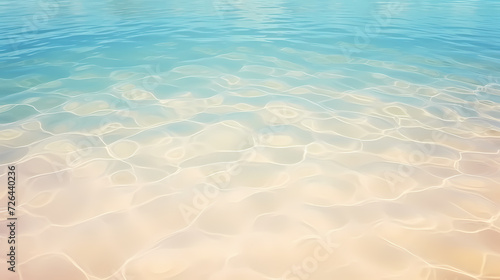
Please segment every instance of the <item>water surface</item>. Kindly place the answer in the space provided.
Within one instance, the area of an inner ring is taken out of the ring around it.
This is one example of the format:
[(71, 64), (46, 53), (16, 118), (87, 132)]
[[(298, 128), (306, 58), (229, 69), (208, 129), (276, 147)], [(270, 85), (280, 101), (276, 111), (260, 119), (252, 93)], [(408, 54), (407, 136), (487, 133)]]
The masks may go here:
[[(6, 182), (8, 164), (18, 168), (18, 274), (2, 269), (0, 275), (26, 280), (133, 279), (219, 280), (226, 279), (360, 279), (500, 279), (500, 149), (500, 31), (497, 27), (500, 3), (492, 0), (466, 1), (447, 0), (369, 1), (224, 0), (188, 1), (60, 1), (0, 2), (0, 161), (2, 182)], [(1, 201), (7, 201), (7, 189), (0, 191)], [(6, 231), (0, 237), (6, 245)]]

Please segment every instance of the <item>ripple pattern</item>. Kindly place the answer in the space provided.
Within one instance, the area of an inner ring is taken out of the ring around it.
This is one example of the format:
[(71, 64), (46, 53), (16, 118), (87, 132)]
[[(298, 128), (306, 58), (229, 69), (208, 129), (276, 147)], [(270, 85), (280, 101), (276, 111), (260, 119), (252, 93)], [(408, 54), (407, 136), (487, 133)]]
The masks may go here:
[[(0, 181), (7, 181), (7, 166), (15, 164), (18, 171), (19, 261), (16, 276), (1, 267), (2, 279), (127, 280), (259, 279), (266, 280), (347, 279), (500, 280), (500, 90), (499, 31), (490, 25), (500, 8), (497, 2), (420, 1), (386, 2), (349, 1), (296, 3), (299, 1), (230, 1), (222, 0), (163, 3), (143, 0), (121, 4), (116, 1), (46, 2), (46, 20), (39, 22), (37, 35), (23, 35), (22, 26), (7, 30), (4, 20), (0, 20), (0, 27), (17, 45), (2, 40), (0, 84)], [(0, 5), (6, 12), (27, 13), (33, 3), (28, 1), (25, 7)], [(2, 229), (8, 223), (5, 202), (0, 207)], [(8, 232), (1, 231), (0, 242), (5, 246)], [(0, 197), (7, 202), (7, 188), (0, 189)], [(441, 15), (433, 10), (448, 7)]]

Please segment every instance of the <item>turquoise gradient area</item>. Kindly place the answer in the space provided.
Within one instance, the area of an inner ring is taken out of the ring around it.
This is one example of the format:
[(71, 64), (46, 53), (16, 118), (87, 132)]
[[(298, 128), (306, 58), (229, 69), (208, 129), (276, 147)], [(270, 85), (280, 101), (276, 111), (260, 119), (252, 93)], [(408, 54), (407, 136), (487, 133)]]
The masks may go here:
[[(487, 280), (500, 279), (500, 41), (500, 1), (494, 0), (163, 0), (44, 0), (0, 1), (0, 186), (7, 182), (7, 166), (17, 166), (18, 264), (18, 280), (167, 280), (217, 280), (250, 279), (255, 280), (400, 279), (425, 280), (462, 279)], [(6, 213), (7, 189), (0, 188), (0, 213)], [(0, 279), (8, 279), (2, 266)], [(0, 230), (0, 242), (7, 240)]]
[[(234, 72), (242, 68), (242, 63), (224, 63), (211, 60), (214, 55), (234, 51), (239, 47), (246, 47), (261, 55), (285, 59), (314, 71), (328, 70), (347, 74), (352, 78), (362, 77), (366, 73), (381, 73), (412, 82), (435, 86), (459, 85), (470, 89), (499, 79), (500, 32), (497, 27), (500, 8), (498, 1), (340, 1), (231, 1), (227, 0), (207, 1), (65, 1), (39, 0), (13, 4), (6, 1), (1, 2), (0, 45), (2, 96), (21, 93), (28, 94), (34, 86), (52, 81), (71, 77), (81, 65), (96, 65), (96, 75), (103, 77), (115, 70), (155, 64), (161, 72), (193, 62)], [(304, 61), (304, 56), (282, 53), (281, 48), (291, 48), (319, 54), (343, 56), (335, 65), (323, 61)], [(415, 67), (436, 72), (436, 76), (426, 76), (411, 70), (391, 70), (381, 66), (370, 66), (357, 63), (358, 59), (371, 59), (405, 67)], [(79, 83), (64, 85), (68, 88), (96, 92), (110, 85), (104, 80), (84, 86)], [(360, 83), (354, 82), (348, 85), (354, 88), (377, 84), (376, 81), (362, 79)], [(216, 50), (210, 54), (193, 51), (194, 46)], [(19, 85), (16, 81), (33, 77), (28, 86)], [(465, 78), (468, 82), (449, 81), (449, 76)], [(321, 82), (333, 84), (334, 80)]]

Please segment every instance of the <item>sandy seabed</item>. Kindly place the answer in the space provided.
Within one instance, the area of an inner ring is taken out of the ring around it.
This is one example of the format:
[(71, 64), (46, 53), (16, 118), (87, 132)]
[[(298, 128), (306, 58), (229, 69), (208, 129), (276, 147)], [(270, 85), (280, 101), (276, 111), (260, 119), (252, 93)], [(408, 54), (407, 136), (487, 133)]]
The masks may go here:
[[(467, 279), (500, 279), (500, 126), (500, 106), (494, 102), (459, 98), (474, 93), (463, 88), (425, 86), (371, 72), (358, 79), (329, 72), (310, 72), (293, 63), (261, 56), (274, 66), (245, 65), (236, 73), (225, 73), (215, 68), (194, 64), (177, 67), (152, 78), (138, 72), (114, 71), (104, 78), (88, 65), (68, 78), (40, 84), (39, 89), (52, 93), (0, 106), (3, 126), (0, 135), (2, 154), (0, 161), (1, 182), (7, 182), (7, 165), (15, 165), (17, 174), (18, 258), (16, 279), (30, 280), (207, 279), (211, 280), (396, 279), (452, 280)], [(96, 94), (64, 90), (74, 84), (100, 84), (104, 79), (112, 84)], [(1, 188), (1, 247), (7, 243), (6, 216), (7, 188)], [(214, 56), (215, 61), (252, 61), (240, 52)], [(341, 57), (320, 57), (310, 53), (300, 53), (307, 60), (340, 63)], [(387, 63), (364, 60), (360, 64), (391, 68)], [(491, 86), (484, 89), (489, 95), (500, 96), (500, 87)], [(10, 277), (2, 254), (0, 275)], [(336, 80), (337, 87), (320, 83), (324, 80)], [(420, 68), (422, 75), (440, 75)], [(387, 101), (383, 96), (402, 101)], [(298, 50), (282, 49), (290, 54)], [(367, 85), (355, 89), (352, 84)]]

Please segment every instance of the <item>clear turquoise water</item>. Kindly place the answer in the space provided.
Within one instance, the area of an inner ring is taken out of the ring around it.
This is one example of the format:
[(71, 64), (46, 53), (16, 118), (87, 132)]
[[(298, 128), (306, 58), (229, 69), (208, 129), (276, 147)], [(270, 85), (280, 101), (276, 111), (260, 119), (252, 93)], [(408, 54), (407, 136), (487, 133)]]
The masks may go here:
[[(7, 124), (59, 108), (67, 96), (78, 96), (92, 99), (120, 83), (111, 77), (118, 72), (133, 72), (127, 79), (139, 88), (154, 91), (156, 98), (169, 99), (189, 91), (200, 99), (224, 93), (228, 88), (221, 87), (215, 78), (227, 74), (263, 81), (273, 75), (290, 88), (311, 84), (343, 91), (355, 90), (360, 94), (372, 96), (386, 103), (395, 102), (429, 108), (429, 112), (445, 118), (442, 112), (449, 109), (464, 117), (478, 116), (476, 102), (485, 101), (500, 102), (498, 95), (492, 94), (498, 87), (500, 64), (500, 30), (496, 28), (500, 6), (497, 1), (404, 1), (388, 2), (366, 1), (315, 1), (304, 3), (300, 1), (198, 1), (174, 2), (152, 1), (94, 1), (76, 2), (41, 0), (18, 4), (2, 3), (0, 28), (1, 104), (23, 104), (22, 100), (47, 96), (55, 101), (39, 108), (22, 106), (5, 111), (0, 117), (0, 123)], [(389, 94), (382, 87), (397, 80), (440, 91), (457, 98), (457, 102), (449, 102), (412, 92)], [(183, 79), (166, 77), (171, 70), (186, 65), (195, 65), (217, 70), (216, 74), (205, 76), (199, 73)], [(282, 89), (272, 91), (267, 97), (293, 98)], [(302, 78), (283, 76), (279, 71), (301, 71)], [(338, 110), (341, 102), (325, 102), (326, 109)], [(269, 99), (247, 99), (243, 102), (266, 104)], [(264, 69), (245, 71), (247, 65), (268, 67)], [(116, 100), (114, 109), (123, 109)]]
[[(331, 258), (318, 265), (307, 279), (498, 279), (500, 220), (499, 216), (500, 156), (500, 1), (419, 0), (393, 1), (201, 0), (183, 1), (127, 0), (78, 1), (0, 1), (0, 175), (5, 176), (5, 166), (15, 164), (19, 171), (19, 215), (24, 224), (20, 237), (20, 270), (24, 280), (55, 279), (213, 279), (300, 279), (290, 269), (307, 259), (309, 241), (325, 236), (336, 241)], [(199, 187), (207, 185), (221, 189), (207, 199), (209, 206), (200, 206)], [(223, 186), (213, 176), (221, 173), (231, 179)], [(195, 209), (196, 217), (185, 216), (186, 205)], [(53, 275), (54, 267), (60, 268), (61, 274)]]
[[(5, 1), (1, 5), (0, 40), (1, 62), (2, 96), (39, 94), (32, 87), (52, 81), (62, 80), (64, 89), (95, 93), (113, 84), (105, 78), (115, 70), (138, 69), (146, 65), (164, 72), (179, 66), (196, 63), (231, 73), (239, 70), (247, 63), (277, 67), (271, 61), (259, 60), (256, 55), (286, 60), (310, 71), (330, 71), (347, 76), (344, 83), (330, 79), (318, 79), (318, 83), (339, 87), (357, 89), (380, 84), (379, 80), (367, 77), (369, 73), (380, 73), (410, 82), (437, 87), (455, 86), (471, 89), (498, 80), (500, 41), (498, 21), (500, 5), (497, 1), (397, 1), (393, 2), (371, 1), (237, 1), (220, 0), (216, 1), (93, 1), (77, 2), (40, 0), (14, 4)], [(252, 60), (229, 61), (214, 58), (217, 54), (240, 52)], [(71, 76), (83, 72), (94, 72), (99, 77), (87, 82), (70, 82)], [(168, 96), (176, 91), (158, 88), (158, 94)], [(282, 48), (292, 48), (305, 53), (301, 54), (283, 52)], [(329, 61), (320, 55), (343, 56)], [(383, 65), (367, 65), (367, 61), (383, 61)], [(18, 85), (20, 80), (29, 81), (26, 85)], [(78, 70), (82, 66), (90, 66), (88, 70)], [(306, 53), (315, 58), (308, 62)], [(244, 46), (247, 51), (237, 51)], [(208, 54), (201, 49), (211, 49)], [(204, 92), (209, 96), (215, 92)]]

